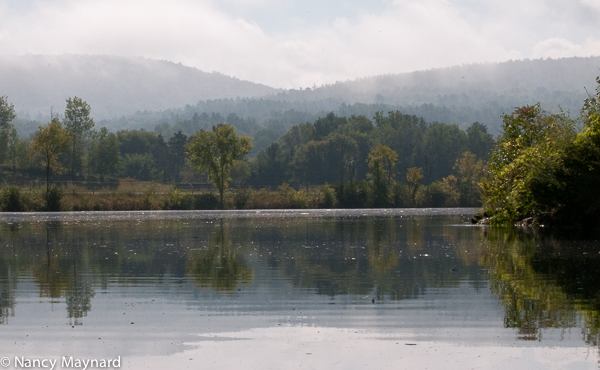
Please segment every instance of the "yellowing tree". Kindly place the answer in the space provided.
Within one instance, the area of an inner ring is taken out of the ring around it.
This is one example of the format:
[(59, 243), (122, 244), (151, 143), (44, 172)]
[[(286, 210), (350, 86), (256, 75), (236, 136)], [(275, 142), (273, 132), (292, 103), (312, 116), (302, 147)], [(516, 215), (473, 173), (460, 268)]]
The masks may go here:
[(419, 167), (413, 167), (407, 169), (407, 173), (406, 178), (408, 183), (410, 187), (411, 197), (412, 195), (413, 204), (416, 205), (416, 195), (419, 187), (424, 177), (423, 173), (423, 169)]
[(231, 124), (214, 126), (211, 132), (202, 130), (197, 132), (186, 146), (186, 152), (190, 157), (191, 163), (201, 171), (206, 171), (209, 177), (219, 192), (221, 208), (223, 208), (223, 195), (228, 185), (230, 169), (236, 159), (240, 159), (249, 153), (252, 148), (251, 139), (247, 136), (238, 137), (232, 125)]
[(57, 159), (59, 155), (67, 149), (70, 141), (70, 136), (56, 117), (46, 127), (39, 126), (37, 131), (33, 140), (33, 146), (36, 151), (40, 153), (43, 159), (43, 164), (46, 169), (46, 174), (47, 192), (49, 192), (51, 180), (53, 173), (59, 173), (62, 169)]

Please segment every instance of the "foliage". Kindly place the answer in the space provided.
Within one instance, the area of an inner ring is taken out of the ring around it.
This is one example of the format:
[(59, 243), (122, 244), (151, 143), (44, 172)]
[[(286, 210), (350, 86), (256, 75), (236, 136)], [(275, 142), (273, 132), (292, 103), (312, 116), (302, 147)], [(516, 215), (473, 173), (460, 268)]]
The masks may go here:
[(248, 136), (238, 137), (232, 125), (221, 125), (214, 126), (212, 131), (198, 131), (186, 146), (187, 153), (190, 157), (192, 162), (199, 170), (208, 172), (209, 179), (214, 182), (215, 186), (219, 192), (221, 207), (223, 207), (223, 194), (226, 189), (229, 178), (229, 171), (235, 160), (239, 159), (249, 153), (252, 147), (251, 140)]
[(173, 210), (188, 210), (193, 209), (194, 205), (194, 199), (191, 193), (185, 193), (176, 188), (170, 191), (168, 195), (168, 203), (165, 208)]
[(422, 168), (412, 167), (408, 168), (406, 176), (407, 181), (410, 186), (410, 190), (413, 200), (413, 204), (416, 204), (416, 197), (417, 191), (424, 177)]
[(67, 131), (64, 130), (59, 120), (55, 118), (45, 127), (40, 126), (36, 132), (33, 142), (33, 147), (42, 157), (42, 162), (46, 170), (46, 191), (49, 191), (53, 173), (59, 173), (62, 171), (62, 167), (57, 159), (60, 154), (67, 149), (69, 142), (71, 138)]
[(458, 178), (458, 190), (460, 198), (459, 203), (462, 206), (475, 206), (479, 201), (481, 195), (478, 184), (482, 179), (484, 172), (484, 165), (481, 159), (478, 160), (476, 155), (466, 150), (459, 159), (457, 159), (453, 168), (457, 170)]
[(120, 144), (117, 137), (114, 133), (109, 133), (105, 127), (102, 127), (99, 132), (95, 134), (91, 144), (89, 156), (89, 166), (91, 171), (99, 176), (101, 182), (103, 183), (105, 176), (115, 175), (119, 170), (119, 166), (121, 161), (119, 150)]
[(20, 188), (14, 186), (10, 186), (2, 191), (0, 199), (0, 208), (5, 212), (20, 212), (25, 211), (23, 196)]
[(395, 167), (398, 160), (397, 153), (387, 146), (383, 145), (377, 145), (369, 154), (367, 159), (370, 172), (368, 176), (371, 182), (373, 189), (373, 204), (378, 207), (381, 206), (386, 206), (389, 202), (389, 190), (395, 183)]
[(248, 201), (251, 196), (252, 191), (249, 189), (245, 189), (241, 188), (236, 190), (234, 194), (234, 205), (236, 209), (245, 209)]
[(47, 208), (46, 210), (52, 212), (57, 212), (61, 210), (61, 201), (63, 197), (63, 190), (57, 187), (53, 187), (47, 191), (45, 195)]
[(327, 185), (323, 185), (320, 189), (321, 195), (320, 206), (324, 208), (334, 208), (336, 204), (336, 199), (335, 194), (333, 189)]
[(212, 193), (203, 193), (194, 195), (194, 209), (199, 210), (216, 210), (219, 205), (219, 199)]
[(5, 162), (9, 146), (10, 137), (16, 135), (16, 131), (14, 127), (11, 122), (16, 116), (13, 105), (9, 103), (6, 96), (0, 96), (0, 166)]
[(154, 179), (155, 168), (153, 159), (151, 153), (139, 154), (126, 154), (122, 161), (121, 174), (122, 177), (131, 178), (143, 181), (148, 181)]
[(548, 114), (542, 110), (539, 105), (520, 107), (510, 115), (504, 115), (503, 133), (490, 158), (488, 174), (482, 183), (484, 207), (495, 223), (511, 223), (533, 216), (544, 219), (552, 216), (560, 206), (552, 196), (563, 187), (556, 175), (564, 163), (564, 154), (575, 136), (575, 123), (564, 114)]
[(77, 170), (80, 170), (81, 164), (81, 156), (76, 154), (81, 151), (83, 142), (94, 126), (94, 122), (90, 115), (91, 109), (88, 103), (76, 96), (73, 98), (68, 98), (66, 101), (66, 107), (64, 117), (64, 121), (65, 127), (70, 136), (72, 142), (71, 151), (71, 166), (70, 173), (71, 177), (75, 176)]
[(16, 118), (16, 114), (15, 113), (13, 104), (10, 104), (6, 96), (0, 96), (0, 130), (8, 129), (10, 124), (12, 120)]

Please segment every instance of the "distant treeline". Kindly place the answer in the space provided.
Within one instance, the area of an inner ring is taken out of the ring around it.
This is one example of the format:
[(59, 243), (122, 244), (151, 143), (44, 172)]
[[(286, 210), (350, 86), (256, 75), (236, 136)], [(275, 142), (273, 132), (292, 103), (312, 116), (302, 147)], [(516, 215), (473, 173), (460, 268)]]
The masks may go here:
[[(372, 120), (363, 115), (339, 116), (332, 112), (313, 121), (294, 125), (275, 143), (264, 128), (262, 148), (255, 157), (237, 161), (231, 169), (231, 183), (237, 187), (269, 188), (274, 189), (283, 185), (300, 189), (329, 184), (336, 193), (332, 203), (341, 206), (409, 206), (422, 205), (443, 206), (478, 205), (479, 194), (476, 184), (481, 177), (483, 164), (495, 142), (485, 125), (475, 122), (464, 131), (454, 124), (428, 123), (422, 118), (392, 110), (386, 114), (376, 111)], [(206, 183), (205, 176), (196, 172), (189, 164), (185, 147), (191, 138), (190, 133), (224, 123), (233, 124), (241, 134), (256, 129), (256, 122), (231, 114), (226, 117), (220, 115), (196, 114), (189, 120), (181, 121), (174, 126), (166, 124), (158, 125), (156, 131), (134, 130), (122, 130), (112, 133), (105, 128), (95, 131), (93, 122), (78, 132), (72, 131), (59, 156), (47, 160), (42, 155), (39, 139), (52, 124), (39, 128), (32, 140), (20, 138), (13, 124), (5, 124), (0, 139), (0, 166), (3, 184), (23, 184), (29, 181), (44, 179), (51, 174), (52, 179), (103, 183), (107, 180), (124, 178), (165, 183)], [(385, 191), (372, 187), (378, 181), (385, 185)], [(374, 178), (385, 172), (385, 182)], [(377, 159), (382, 161), (381, 170), (375, 169)], [(55, 117), (52, 122), (58, 128), (61, 122)], [(79, 100), (80, 105), (89, 109), (89, 105)], [(65, 120), (65, 127), (73, 126)]]

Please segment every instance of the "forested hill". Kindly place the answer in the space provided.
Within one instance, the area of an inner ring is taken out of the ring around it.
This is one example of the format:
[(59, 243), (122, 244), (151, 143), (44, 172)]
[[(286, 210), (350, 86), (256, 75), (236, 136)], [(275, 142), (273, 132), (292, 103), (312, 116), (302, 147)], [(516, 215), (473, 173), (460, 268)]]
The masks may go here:
[(194, 104), (201, 100), (261, 96), (277, 92), (277, 90), (260, 84), (240, 80), (217, 73), (208, 73), (176, 63), (140, 58), (131, 58), (112, 56), (94, 56), (72, 55), (49, 56), (28, 55), (24, 56), (0, 56), (0, 96), (8, 96), (20, 118), (41, 120), (49, 117), (51, 106), (56, 113), (64, 111), (66, 98), (79, 96), (89, 103), (93, 109), (92, 116), (96, 119), (106, 119), (127, 115), (146, 110), (157, 111)]
[(392, 75), (385, 75), (342, 82), (313, 89), (280, 92), (276, 98), (287, 101), (321, 101), (334, 98), (340, 103), (350, 103), (384, 104), (397, 106), (403, 112), (424, 117), (426, 120), (457, 124), (463, 127), (475, 121), (483, 122), (495, 133), (500, 126), (502, 115), (511, 113), (514, 108), (529, 104), (541, 103), (543, 109), (553, 112), (558, 112), (560, 107), (577, 115), (581, 107), (581, 101), (587, 97), (586, 90), (592, 92), (595, 87), (595, 79), (600, 73), (600, 57), (573, 58), (525, 60), (499, 63), (475, 64)]
[[(167, 123), (172, 126), (191, 119), (196, 113), (200, 115), (217, 113), (225, 117), (232, 113), (241, 118), (251, 118), (259, 125), (276, 125), (283, 132), (292, 125), (313, 120), (330, 112), (345, 116), (362, 115), (372, 118), (376, 112), (400, 111), (404, 113), (421, 117), (430, 122), (441, 122), (458, 125), (464, 129), (474, 122), (486, 124), (492, 134), (499, 134), (503, 114), (509, 114), (517, 107), (540, 102), (543, 109), (551, 112), (570, 111), (573, 117), (577, 117), (587, 90), (593, 91), (595, 78), (600, 72), (600, 57), (513, 61), (502, 63), (476, 64), (402, 74), (371, 77), (314, 88), (285, 90), (262, 98), (224, 99), (205, 100), (185, 107), (157, 112), (139, 112), (134, 116), (110, 120), (103, 123), (113, 130), (120, 127), (153, 129), (155, 125)], [(179, 129), (186, 129), (180, 124)]]
[(503, 114), (510, 114), (516, 107), (541, 102), (541, 108), (554, 113), (561, 107), (576, 117), (587, 91), (593, 91), (595, 78), (600, 72), (600, 57), (513, 61), (501, 63), (476, 64), (408, 73), (365, 78), (306, 89), (279, 90), (214, 73), (207, 73), (171, 62), (109, 56), (43, 56), (0, 57), (0, 96), (6, 95), (15, 108), (18, 116), (14, 123), (21, 136), (28, 137), (41, 124), (47, 123), (51, 106), (59, 114), (63, 112), (66, 97), (79, 96), (91, 105), (96, 124), (115, 132), (121, 129), (137, 129), (156, 130), (167, 138), (180, 129), (186, 134), (220, 123), (232, 123), (240, 133), (247, 133), (255, 139), (255, 153), (277, 139), (295, 124), (314, 121), (330, 112), (343, 116), (362, 115), (371, 118), (378, 112), (398, 111), (423, 118), (427, 121), (456, 124), (464, 130), (476, 121), (486, 125), (490, 133), (498, 135)]

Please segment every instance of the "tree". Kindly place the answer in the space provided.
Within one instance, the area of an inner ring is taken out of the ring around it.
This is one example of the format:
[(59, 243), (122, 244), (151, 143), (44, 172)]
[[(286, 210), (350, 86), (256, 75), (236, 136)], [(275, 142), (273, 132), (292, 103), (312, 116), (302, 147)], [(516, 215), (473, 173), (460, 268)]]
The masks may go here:
[(460, 196), (460, 206), (476, 206), (480, 196), (478, 184), (480, 182), (483, 175), (484, 166), (481, 159), (477, 160), (476, 155), (468, 151), (466, 151), (456, 161), (454, 168), (458, 173), (458, 185)]
[(8, 129), (11, 121), (16, 117), (14, 110), (14, 106), (11, 104), (9, 104), (6, 96), (0, 96), (0, 130)]
[(229, 180), (229, 172), (231, 167), (236, 159), (240, 159), (249, 153), (252, 148), (251, 139), (247, 136), (238, 137), (232, 125), (231, 124), (214, 126), (211, 132), (202, 130), (197, 132), (186, 146), (186, 153), (190, 156), (192, 164), (196, 166), (199, 170), (208, 172), (209, 179), (214, 182), (215, 186), (219, 192), (221, 208), (223, 208), (223, 195)]
[(331, 164), (336, 166), (328, 166), (329, 168), (338, 166), (340, 183), (343, 191), (344, 180), (345, 181), (347, 173), (351, 183), (354, 179), (358, 148), (357, 142), (352, 137), (337, 133), (333, 133), (328, 136), (327, 140), (329, 145)]
[(102, 127), (93, 139), (90, 149), (90, 153), (89, 157), (90, 161), (90, 169), (99, 176), (101, 184), (102, 182), (103, 184), (105, 176), (114, 174), (119, 171), (120, 158), (120, 154), (119, 150), (120, 144), (117, 137), (114, 133), (109, 133), (107, 127)]
[(407, 173), (406, 178), (408, 183), (410, 187), (411, 195), (413, 200), (413, 204), (416, 205), (416, 194), (421, 182), (424, 177), (422, 168), (418, 167), (412, 167), (407, 169)]
[(65, 126), (71, 138), (71, 168), (70, 172), (71, 177), (75, 177), (77, 168), (81, 166), (81, 156), (76, 155), (82, 151), (81, 145), (94, 126), (94, 122), (90, 115), (91, 108), (88, 103), (87, 103), (76, 96), (65, 101), (67, 102), (64, 120)]
[(489, 157), (487, 177), (481, 183), (485, 211), (494, 218), (492, 222), (500, 224), (509, 224), (530, 217), (541, 219), (555, 214), (557, 210), (563, 207), (562, 196), (566, 192), (582, 188), (575, 186), (572, 190), (565, 186), (556, 174), (563, 172), (565, 158), (564, 154), (572, 145), (575, 135), (575, 123), (565, 114), (548, 114), (537, 105), (518, 108), (512, 114), (503, 116), (503, 131), (495, 149)]
[(40, 153), (43, 159), (43, 164), (46, 169), (46, 175), (47, 193), (50, 189), (51, 180), (53, 173), (59, 173), (62, 169), (62, 168), (57, 160), (58, 156), (68, 148), (69, 142), (71, 139), (69, 133), (63, 128), (61, 123), (56, 117), (45, 127), (39, 126), (37, 131), (33, 140), (33, 148)]
[(178, 131), (169, 139), (168, 144), (173, 158), (173, 162), (175, 177), (175, 182), (180, 182), (180, 172), (181, 168), (185, 163), (185, 145), (188, 139), (187, 135), (183, 134), (182, 131)]
[(368, 177), (371, 181), (373, 187), (374, 203), (375, 206), (386, 206), (389, 202), (389, 191), (390, 187), (394, 186), (395, 182), (394, 178), (395, 174), (395, 169), (398, 159), (397, 153), (385, 145), (377, 145), (369, 154), (367, 160), (370, 171)]
[(467, 135), (467, 147), (468, 151), (476, 155), (476, 157), (487, 161), (488, 158), (491, 151), (494, 147), (495, 143), (494, 137), (487, 132), (487, 128), (485, 125), (478, 122), (474, 122), (471, 126), (468, 127), (466, 131)]
[(162, 134), (158, 134), (157, 138), (152, 148), (152, 155), (154, 162), (154, 166), (158, 174), (162, 174), (162, 182), (167, 183), (173, 171), (172, 160), (173, 162), (173, 155), (172, 151), (167, 143), (163, 138)]
[(6, 96), (1, 96), (0, 99), (0, 165), (4, 163), (6, 154), (8, 148), (10, 137), (10, 132), (13, 125), (10, 123), (16, 116), (14, 112), (14, 106), (11, 104), (9, 104)]
[(451, 173), (456, 159), (465, 151), (466, 141), (466, 134), (456, 125), (450, 125), (434, 122), (427, 129), (424, 134), (422, 147), (424, 159), (424, 175), (426, 183), (439, 179)]

